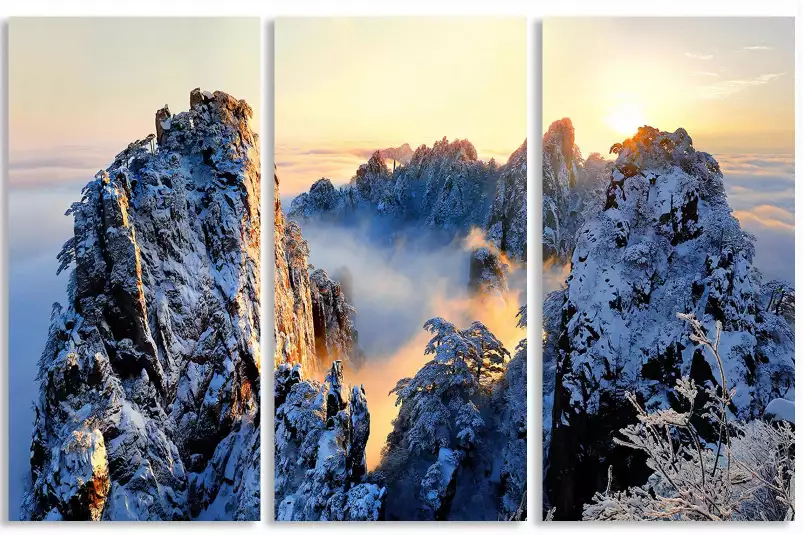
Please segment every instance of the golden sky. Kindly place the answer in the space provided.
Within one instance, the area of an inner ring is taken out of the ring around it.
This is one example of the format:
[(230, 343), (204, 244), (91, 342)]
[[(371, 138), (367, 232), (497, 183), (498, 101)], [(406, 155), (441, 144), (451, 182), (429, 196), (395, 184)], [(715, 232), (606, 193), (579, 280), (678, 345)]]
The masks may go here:
[[(78, 153), (101, 152), (107, 158), (91, 165), (96, 170), (107, 166), (113, 157), (130, 142), (154, 132), (154, 112), (167, 103), (174, 114), (189, 109), (189, 92), (196, 87), (211, 91), (222, 90), (248, 101), (254, 111), (253, 127), (258, 130), (261, 86), (261, 31), (259, 18), (12, 18), (9, 23), (9, 123), (12, 181), (41, 181), (47, 170), (32, 170), (31, 158), (59, 153), (59, 159), (74, 161)], [(25, 159), (24, 173), (15, 173), (21, 159)]]
[(584, 156), (597, 151), (606, 156), (611, 145), (633, 135), (638, 127), (644, 123), (669, 132), (683, 126), (689, 133), (696, 148), (707, 152), (766, 153), (794, 153), (794, 18), (549, 18), (543, 22), (543, 131), (553, 120), (570, 117), (575, 125), (577, 143)]
[(337, 183), (349, 180), (374, 149), (409, 143), (413, 149), (420, 144), (430, 144), (444, 137), (469, 139), (484, 159), (492, 156), (504, 161), (526, 138), (526, 22), (524, 18), (477, 17), (421, 17), (365, 18), (279, 18), (275, 26), (275, 112), (276, 160), (284, 194), (302, 192), (323, 175)]

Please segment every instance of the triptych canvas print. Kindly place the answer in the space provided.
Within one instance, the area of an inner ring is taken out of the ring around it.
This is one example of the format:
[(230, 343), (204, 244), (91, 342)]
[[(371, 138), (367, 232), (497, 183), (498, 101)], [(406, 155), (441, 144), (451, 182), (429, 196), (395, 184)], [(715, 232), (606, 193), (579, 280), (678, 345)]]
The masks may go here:
[[(28, 521), (485, 521), (794, 520), (794, 18), (552, 18), (539, 21), (540, 87), (528, 86), (530, 25), (524, 17), (301, 17), (275, 20), (270, 62), (261, 47), (263, 24), (259, 18), (15, 18), (8, 25), (9, 430), (8, 519)], [(539, 105), (541, 166), (528, 172), (529, 93)], [(263, 117), (263, 63), (273, 90), (270, 117)], [(265, 128), (273, 135), (268, 158), (260, 155)], [(272, 162), (273, 182), (262, 181), (263, 163)]]

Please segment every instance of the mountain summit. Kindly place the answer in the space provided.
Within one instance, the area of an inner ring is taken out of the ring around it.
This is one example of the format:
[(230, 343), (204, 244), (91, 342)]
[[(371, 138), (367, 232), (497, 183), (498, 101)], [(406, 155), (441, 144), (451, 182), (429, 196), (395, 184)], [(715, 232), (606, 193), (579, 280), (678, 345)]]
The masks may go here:
[(23, 502), (21, 518), (35, 520), (259, 520), (260, 437), (259, 426), (260, 359), (260, 170), (258, 141), (248, 124), (252, 111), (247, 103), (222, 92), (208, 93), (196, 89), (190, 93), (190, 110), (174, 115), (165, 107), (156, 113), (156, 134), (131, 144), (83, 188), (83, 197), (66, 212), (74, 218), (74, 234), (59, 253), (60, 271), (74, 265), (69, 277), (67, 308), (54, 304), (47, 344), (39, 363), (40, 388), (31, 448), (31, 483)]
[[(688, 375), (699, 387), (701, 400), (707, 395), (705, 387), (722, 388), (717, 361), (690, 338), (688, 325), (677, 314), (693, 314), (710, 334), (715, 332), (717, 321), (723, 325), (719, 349), (729, 386), (737, 389), (730, 409), (735, 417), (746, 419), (760, 417), (770, 400), (794, 395), (794, 332), (787, 319), (772, 306), (771, 284), (762, 286), (760, 273), (753, 267), (754, 238), (742, 230), (727, 201), (721, 169), (712, 155), (694, 149), (689, 134), (683, 128), (671, 133), (644, 126), (631, 138), (611, 148), (617, 159), (606, 167), (606, 187), (596, 210), (574, 211), (579, 220), (559, 224), (563, 228), (578, 228), (566, 243), (575, 243), (569, 251), (572, 265), (563, 289), (547, 296), (544, 308), (545, 407), (552, 412), (544, 418), (546, 430), (545, 491), (547, 503), (556, 508), (556, 518), (579, 518), (583, 505), (612, 478), (617, 489), (643, 484), (650, 473), (635, 451), (612, 444), (611, 438), (619, 429), (637, 421), (637, 414), (625, 394), (629, 393), (650, 410), (681, 407), (672, 390), (677, 380)], [(572, 177), (565, 158), (560, 158), (560, 175)], [(545, 145), (553, 157), (558, 152)], [(574, 150), (570, 162), (578, 160)]]

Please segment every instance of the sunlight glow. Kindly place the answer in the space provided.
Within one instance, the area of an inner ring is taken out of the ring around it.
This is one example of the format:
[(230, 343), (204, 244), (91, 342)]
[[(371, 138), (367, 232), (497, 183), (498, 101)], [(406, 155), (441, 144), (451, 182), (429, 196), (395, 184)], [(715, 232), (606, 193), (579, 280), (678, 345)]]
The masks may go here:
[(629, 137), (635, 134), (639, 126), (645, 125), (643, 114), (639, 108), (635, 104), (629, 103), (622, 103), (615, 108), (606, 118), (606, 123), (612, 128), (619, 133)]
[[(610, 146), (633, 136), (639, 127), (646, 125), (672, 132), (682, 127), (692, 136), (695, 148), (714, 153), (794, 153), (794, 50), (794, 19), (781, 17), (737, 18), (554, 17), (544, 20), (542, 32), (542, 132), (546, 132), (552, 122), (569, 117), (575, 128), (575, 141), (584, 157), (596, 151), (607, 157)], [(582, 35), (583, 39), (567, 39), (567, 35)]]
[(443, 139), (469, 139), (482, 160), (494, 156), (501, 165), (523, 143), (527, 129), (527, 60), (526, 19), (521, 17), (317, 17), (279, 18), (275, 30), (275, 117), (276, 157), (284, 195), (306, 191), (312, 183), (325, 175), (337, 184), (347, 182), (376, 149), (409, 144), (413, 148)]

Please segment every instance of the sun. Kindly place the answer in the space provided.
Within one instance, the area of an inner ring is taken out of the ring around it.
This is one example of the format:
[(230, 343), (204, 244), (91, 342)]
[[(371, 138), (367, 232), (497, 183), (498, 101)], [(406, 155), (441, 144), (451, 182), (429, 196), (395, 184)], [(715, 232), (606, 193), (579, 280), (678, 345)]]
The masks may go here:
[(606, 118), (607, 124), (619, 133), (628, 136), (634, 135), (639, 127), (645, 124), (641, 110), (635, 105), (627, 103), (623, 103), (614, 108)]

